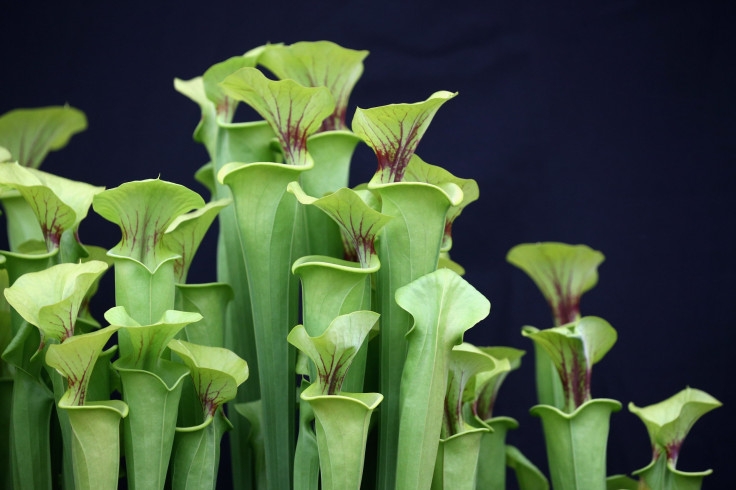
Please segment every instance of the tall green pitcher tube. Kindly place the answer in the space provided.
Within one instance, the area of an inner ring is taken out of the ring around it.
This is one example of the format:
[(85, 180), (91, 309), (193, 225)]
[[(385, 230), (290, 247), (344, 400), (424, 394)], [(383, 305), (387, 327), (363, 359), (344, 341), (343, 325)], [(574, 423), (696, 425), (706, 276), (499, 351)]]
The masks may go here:
[[(294, 263), (292, 270), (301, 279), (302, 287), (303, 323), (309, 336), (320, 336), (336, 316), (360, 310), (369, 310), (371, 305), (371, 284), (370, 275), (380, 268), (379, 260), (374, 256), (370, 268), (361, 268), (359, 264), (323, 256), (307, 256), (301, 258)], [(359, 350), (346, 377), (344, 389), (350, 392), (362, 392), (367, 350), (367, 341)], [(316, 379), (316, 373), (311, 365), (310, 379)]]
[(594, 399), (583, 404), (571, 413), (565, 413), (555, 407), (544, 405), (538, 405), (529, 410), (532, 415), (539, 416), (542, 420), (552, 484), (554, 489), (585, 490), (606, 490), (606, 451), (611, 413), (621, 409), (621, 405), (618, 401), (609, 399)]
[[(307, 141), (307, 149), (314, 161), (314, 168), (302, 175), (301, 185), (306, 193), (312, 196), (321, 197), (329, 193), (348, 186), (348, 179), (351, 160), (354, 150), (361, 139), (351, 132), (342, 130), (321, 132), (311, 136)], [(323, 255), (337, 257), (342, 257), (342, 242), (337, 224), (320, 210), (310, 206), (304, 209), (308, 233), (308, 253), (312, 255)]]
[(384, 397), (378, 393), (347, 393), (343, 392), (338, 395), (322, 395), (320, 386), (313, 384), (302, 393), (302, 398), (309, 402), (316, 415), (316, 432), (319, 451), (322, 487), (325, 490), (339, 490), (360, 489), (368, 430), (371, 415)]
[(301, 173), (313, 167), (311, 162), (301, 166), (288, 166), (275, 163), (227, 164), (218, 174), (218, 179), (232, 189), (241, 246), (240, 253), (246, 266), (253, 318), (263, 413), (263, 422), (268, 484), (270, 488), (290, 488), (291, 471), (295, 440), (295, 352), (286, 341), (291, 325), (297, 324), (298, 282), (289, 271), (305, 240), (298, 235), (302, 230), (299, 221), (298, 204), (296, 198), (286, 190), (288, 182), (297, 181)]
[(383, 265), (377, 274), (377, 292), (382, 329), (380, 336), (380, 391), (385, 397), (380, 416), (379, 451), (379, 473), (383, 474), (387, 487), (392, 489), (396, 471), (399, 429), (399, 394), (403, 367), (408, 345), (406, 335), (413, 322), (410, 314), (398, 306), (394, 299), (397, 289), (436, 269), (444, 232), (446, 214), (450, 206), (458, 204), (462, 199), (462, 191), (454, 184), (448, 184), (442, 188), (430, 184), (405, 182), (381, 184), (374, 180), (368, 186), (380, 194), (382, 202), (381, 213), (393, 217), (384, 227), (379, 240), (378, 255)]

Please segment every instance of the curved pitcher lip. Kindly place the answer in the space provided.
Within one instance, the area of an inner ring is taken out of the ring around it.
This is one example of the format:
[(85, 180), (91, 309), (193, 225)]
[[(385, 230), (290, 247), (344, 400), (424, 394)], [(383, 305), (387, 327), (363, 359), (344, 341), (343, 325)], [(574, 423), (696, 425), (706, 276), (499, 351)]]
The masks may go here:
[(269, 125), (268, 121), (264, 120), (249, 121), (239, 122), (229, 122), (221, 121), (218, 117), (217, 124), (220, 128), (237, 129), (252, 127), (257, 128), (264, 127), (264, 126), (268, 127)]
[(121, 358), (112, 363), (112, 367), (117, 371), (122, 372), (146, 374), (158, 379), (168, 392), (173, 392), (186, 376), (190, 374), (189, 368), (181, 364), (163, 359), (158, 360), (165, 365), (180, 370), (182, 374), (176, 373), (172, 376), (173, 384), (170, 386), (158, 373), (142, 369), (129, 367), (125, 367), (126, 358)]
[(618, 400), (606, 398), (596, 398), (588, 401), (579, 406), (572, 413), (565, 412), (556, 407), (550, 405), (540, 404), (531, 407), (529, 413), (534, 416), (542, 417), (543, 413), (549, 413), (557, 415), (559, 417), (571, 420), (589, 406), (607, 405), (611, 412), (616, 412), (622, 409), (622, 404)]
[(491, 426), (492, 423), (503, 423), (510, 430), (517, 429), (519, 426), (519, 422), (512, 417), (506, 416), (494, 416), (489, 419), (483, 420), (478, 417), (474, 415), (473, 419), (480, 424), (493, 430)]
[(108, 411), (116, 413), (122, 418), (125, 418), (129, 412), (129, 407), (123, 400), (104, 400), (102, 401), (95, 401), (87, 402), (83, 405), (70, 405), (64, 404), (60, 401), (58, 405), (59, 407), (67, 410), (81, 411)]
[(216, 179), (220, 184), (227, 185), (225, 182), (228, 176), (237, 172), (258, 167), (272, 168), (282, 170), (290, 170), (298, 173), (312, 169), (314, 166), (314, 160), (307, 152), (307, 163), (303, 165), (290, 165), (285, 163), (271, 162), (247, 162), (249, 163), (235, 161), (229, 162), (222, 166), (216, 175)]
[(461, 204), (463, 199), (463, 193), (460, 187), (456, 184), (449, 182), (439, 185), (432, 184), (424, 182), (419, 182), (405, 181), (385, 183), (377, 181), (376, 177), (378, 173), (367, 183), (367, 188), (371, 190), (375, 190), (379, 191), (388, 188), (400, 188), (409, 186), (418, 187), (423, 187), (429, 189), (433, 189), (441, 193), (449, 202), (451, 206), (457, 206)]
[(380, 262), (376, 254), (371, 257), (371, 265), (367, 268), (363, 268), (359, 262), (355, 262), (328, 256), (318, 255), (308, 255), (297, 259), (293, 264), (291, 269), (293, 274), (297, 274), (300, 269), (311, 267), (320, 267), (338, 270), (359, 274), (369, 274), (375, 272), (380, 269)]
[[(668, 470), (672, 473), (682, 477), (691, 478), (704, 477), (709, 475), (713, 473), (713, 469), (709, 469), (701, 471), (695, 472), (686, 472), (673, 467), (671, 462), (667, 461), (666, 465)], [(644, 467), (634, 471), (631, 473), (633, 476), (637, 476), (649, 470), (655, 466), (658, 460), (654, 458), (649, 464)]]
[(351, 137), (356, 140), (356, 144), (362, 142), (363, 140), (362, 138), (351, 131), (347, 129), (337, 129), (335, 130), (331, 130), (314, 133), (307, 138), (307, 144), (309, 144), (310, 140), (314, 140), (325, 139), (329, 137), (336, 136), (344, 136), (349, 138)]
[[(366, 410), (370, 411), (374, 410), (382, 401), (384, 397), (381, 393), (354, 393), (342, 392), (336, 395), (332, 395), (322, 394), (319, 390), (319, 385), (313, 384), (303, 391), (300, 397), (307, 402), (318, 400), (322, 401), (331, 400), (340, 400), (358, 404), (363, 406)], [(315, 391), (319, 393), (314, 395), (310, 392)]]
[(175, 261), (183, 257), (179, 254), (174, 253), (173, 255), (164, 258), (157, 263), (155, 268), (152, 270), (142, 262), (136, 258), (127, 255), (123, 255), (116, 253), (117, 245), (106, 252), (106, 255), (114, 260), (126, 260), (136, 264), (147, 270), (151, 275), (155, 275), (163, 265), (169, 262)]
[(466, 425), (466, 430), (452, 435), (446, 438), (439, 438), (440, 443), (447, 443), (454, 440), (458, 439), (461, 437), (469, 435), (482, 435), (486, 433), (490, 433), (494, 432), (489, 428), (485, 427), (474, 427)]

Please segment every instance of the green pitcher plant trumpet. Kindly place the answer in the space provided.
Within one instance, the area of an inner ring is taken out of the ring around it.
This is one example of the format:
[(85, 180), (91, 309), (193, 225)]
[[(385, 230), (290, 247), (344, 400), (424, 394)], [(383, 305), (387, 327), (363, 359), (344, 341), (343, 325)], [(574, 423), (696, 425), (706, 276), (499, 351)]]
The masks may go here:
[[(676, 467), (682, 443), (695, 420), (721, 403), (702, 391), (689, 388), (663, 402), (643, 408), (628, 406), (644, 423), (651, 439), (652, 462), (632, 475), (607, 475), (606, 460), (610, 416), (622, 406), (617, 400), (593, 397), (592, 369), (615, 344), (619, 335), (607, 321), (581, 312), (581, 296), (596, 285), (604, 254), (587, 246), (553, 242), (523, 243), (509, 250), (506, 261), (524, 271), (539, 288), (553, 315), (547, 328), (522, 327), (522, 335), (533, 341), (538, 402), (530, 412), (541, 419), (549, 468), (544, 473), (513, 444), (520, 422), (499, 412), (499, 391), (509, 372), (520, 367), (523, 351), (512, 347), (474, 347), (464, 333), (490, 315), (490, 301), (461, 276), (466, 270), (449, 257), (461, 244), (453, 235), (457, 220), (480, 195), (478, 183), (426, 162), (416, 152), (438, 110), (458, 93), (441, 90), (422, 101), (348, 110), (368, 52), (322, 41), (266, 44), (216, 63), (189, 80), (174, 79), (174, 89), (195, 103), (199, 116), (192, 136), (207, 152), (194, 176), (209, 192), (208, 200), (184, 186), (158, 178), (129, 181), (109, 190), (38, 170), (48, 152), (59, 150), (88, 125), (84, 113), (69, 106), (14, 110), (0, 116), (0, 199), (6, 219), (8, 249), (0, 255), (0, 487), (14, 489), (213, 489), (227, 482), (242, 489), (504, 490), (509, 469), (522, 490), (556, 490), (699, 489), (708, 471), (687, 474)], [(79, 230), (90, 209), (120, 228), (120, 241), (110, 249), (81, 243)], [(217, 220), (216, 283), (190, 284), (196, 253)], [(354, 152), (363, 143), (376, 154), (377, 169), (368, 183), (350, 182)], [(107, 305), (104, 326), (94, 316), (98, 283), (109, 267), (114, 267), (114, 305)], [(253, 108), (256, 120), (238, 121), (240, 103)], [(231, 475), (219, 474), (221, 454), (230, 458)], [(220, 452), (227, 431), (231, 450)]]
[(692, 427), (699, 418), (712, 410), (721, 406), (720, 402), (710, 395), (702, 391), (688, 387), (664, 401), (641, 408), (630, 402), (628, 409), (640, 418), (645, 425), (649, 434), (653, 454), (651, 463), (645, 467), (632, 473), (651, 490), (689, 489), (699, 490), (704, 477), (712, 473), (712, 469), (699, 472), (684, 472), (677, 469), (677, 462), (683, 442)]

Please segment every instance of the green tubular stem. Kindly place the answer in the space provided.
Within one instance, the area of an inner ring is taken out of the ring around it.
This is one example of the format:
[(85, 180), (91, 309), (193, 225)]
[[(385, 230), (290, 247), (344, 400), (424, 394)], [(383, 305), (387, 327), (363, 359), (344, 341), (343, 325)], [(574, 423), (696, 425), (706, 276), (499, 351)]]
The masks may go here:
[[(254, 380), (259, 379), (256, 348), (248, 283), (243, 259), (234, 207), (231, 205), (221, 210), (218, 216), (219, 226), (217, 257), (217, 281), (231, 285), (234, 297), (228, 308), (224, 331), (224, 346), (234, 352), (249, 363), (250, 377)], [(232, 197), (230, 189), (216, 179), (216, 175), (225, 164), (234, 161), (247, 163), (272, 160), (273, 156), (269, 146), (274, 134), (265, 120), (253, 123), (235, 124), (217, 123), (217, 134), (215, 148), (215, 155), (211, 155), (214, 169), (215, 193), (214, 198), (218, 199)], [(231, 458), (234, 463), (252, 459), (248, 437), (249, 432), (247, 422), (239, 417), (231, 417), (234, 428), (230, 435)], [(252, 401), (260, 398), (260, 385), (256, 381), (244, 384), (238, 391), (237, 399), (228, 404), (229, 413), (235, 412), (234, 404)], [(232, 464), (234, 488), (248, 489), (252, 487), (252, 477), (244, 471), (245, 464)]]
[(530, 413), (541, 418), (542, 422), (552, 483), (552, 487), (558, 489), (583, 490), (606, 490), (606, 449), (611, 413), (620, 410), (621, 405), (617, 400), (603, 399), (594, 399), (583, 404), (571, 413), (565, 413), (555, 407), (544, 405), (538, 405), (531, 408)]
[(196, 344), (214, 347), (224, 347), (224, 334), (223, 327), (228, 305), (233, 295), (232, 289), (227, 284), (221, 283), (195, 284), (176, 284), (176, 310), (198, 313), (204, 317), (198, 322), (185, 326), (183, 331), (185, 340)]
[(378, 476), (378, 488), (388, 490), (395, 486), (399, 427), (399, 395), (402, 372), (408, 344), (405, 336), (411, 325), (411, 316), (397, 305), (394, 298), (397, 289), (436, 269), (444, 230), (446, 214), (452, 203), (445, 192), (436, 186), (417, 183), (393, 183), (374, 186), (381, 196), (383, 214), (394, 217), (384, 227), (380, 235), (378, 253), (382, 266), (377, 275), (378, 311), (381, 315), (380, 352), (380, 391), (386, 399), (381, 408), (380, 417)]
[(397, 457), (396, 488), (403, 490), (417, 490), (429, 488), (437, 456), (445, 405), (450, 357), (453, 347), (462, 343), (464, 332), (486, 317), (490, 310), (490, 304), (484, 296), (455, 273), (445, 268), (423, 276), (396, 292), (396, 302), (414, 317), (414, 325), (408, 335), (409, 346), (401, 380), (401, 405)]
[[(62, 485), (64, 489), (72, 490), (76, 488), (74, 474), (75, 474), (73, 460), (73, 440), (72, 429), (67, 411), (62, 409), (57, 408), (56, 412), (59, 425), (61, 430), (63, 451), (62, 456)], [(55, 403), (57, 407), (66, 389), (66, 382), (59, 372), (47, 366), (47, 372), (52, 381)]]
[(230, 164), (220, 171), (217, 177), (232, 189), (241, 241), (241, 251), (246, 267), (251, 300), (263, 414), (263, 428), (266, 456), (267, 479), (269, 488), (290, 489), (295, 439), (295, 351), (285, 340), (292, 326), (297, 323), (298, 283), (290, 272), (291, 265), (304, 246), (303, 232), (296, 198), (285, 190), (288, 183), (299, 179), (300, 172), (310, 169), (311, 165), (300, 167), (271, 163), (254, 163), (250, 164)]
[(431, 488), (433, 490), (476, 490), (476, 474), (482, 437), (489, 431), (486, 427), (481, 429), (471, 429), (440, 440)]
[(113, 356), (117, 351), (117, 345), (101, 352), (95, 363), (87, 390), (86, 400), (93, 401), (109, 399), (113, 390), (111, 377), (111, 360)]
[(248, 445), (250, 458), (246, 460), (240, 460), (240, 464), (246, 469), (245, 476), (248, 480), (247, 484), (259, 490), (267, 490), (265, 455), (262, 427), (262, 411), (260, 399), (250, 402), (232, 405), (237, 413), (245, 419), (246, 424), (242, 426), (246, 429), (245, 436), (245, 440)]
[(538, 404), (553, 406), (562, 410), (565, 405), (565, 397), (562, 383), (556, 368), (545, 349), (534, 341), (535, 369), (535, 375)]
[(72, 455), (74, 471), (74, 489), (79, 490), (114, 490), (118, 488), (120, 432), (119, 428), (121, 419), (127, 415), (129, 408), (122, 402), (116, 400), (104, 402), (92, 402), (83, 406), (65, 406), (60, 404), (59, 407), (67, 413), (71, 425), (72, 441)]
[(129, 406), (130, 414), (124, 420), (124, 440), (128, 485), (130, 489), (145, 490), (161, 490), (164, 485), (174, 438), (178, 407), (183, 381), (190, 371), (185, 366), (163, 360), (157, 373), (134, 369), (129, 369), (119, 360), (112, 365), (120, 373), (125, 403)]
[(49, 436), (50, 432), (50, 418), (54, 400), (52, 393), (36, 379), (23, 370), (16, 370), (13, 388), (12, 417), (10, 430), (12, 463), (13, 469), (13, 485), (15, 490), (37, 490), (52, 489), (51, 453)]
[[(214, 347), (223, 347), (224, 337), (223, 326), (225, 322), (228, 303), (233, 297), (232, 290), (229, 285), (222, 283), (195, 284), (176, 284), (176, 310), (200, 313), (203, 318), (198, 322), (185, 326), (179, 336), (185, 340), (196, 344)], [(183, 383), (181, 400), (179, 406), (179, 413), (178, 424), (183, 425), (196, 425), (201, 419), (201, 403), (196, 393), (192, 380), (188, 377)]]
[[(299, 431), (295, 454), (294, 467), (294, 477), (293, 486), (294, 490), (319, 490), (319, 456), (317, 440), (313, 425), (315, 420), (315, 415), (309, 403), (300, 397), (299, 404)], [(309, 385), (307, 381), (302, 381), (301, 391), (303, 392)]]
[(365, 450), (371, 414), (382, 401), (383, 395), (376, 393), (342, 393), (338, 395), (320, 395), (319, 385), (313, 385), (302, 393), (302, 398), (308, 402), (314, 411), (316, 419), (316, 431), (321, 472), (322, 490), (358, 490), (361, 484), (365, 455)]
[[(174, 259), (170, 259), (161, 263), (155, 271), (151, 271), (139, 261), (126, 257), (111, 255), (114, 260), (115, 282), (115, 300), (117, 306), (124, 306), (128, 314), (142, 325), (148, 325), (157, 323), (165, 311), (173, 309), (175, 301)], [(126, 356), (130, 353), (121, 349), (121, 358)]]
[[(41, 254), (23, 254), (5, 251), (0, 252), (5, 258), (5, 268), (8, 274), (8, 284), (11, 285), (22, 275), (28, 273), (41, 271), (53, 265), (58, 255), (58, 249), (52, 252)], [(11, 307), (11, 327), (12, 335), (15, 336), (24, 322), (23, 318)]]
[[(41, 379), (42, 355), (30, 360), (37, 352), (40, 340), (40, 336), (37, 328), (26, 323), (15, 310), (11, 309), (11, 331), (14, 338), (4, 354), (4, 359), (16, 367), (13, 381), (9, 428), (10, 449), (13, 485), (16, 490), (35, 489), (50, 489), (52, 484), (51, 453), (50, 441), (51, 421), (50, 417), (54, 400), (53, 394)], [(51, 266), (58, 255), (58, 250), (49, 253), (34, 255), (2, 251), (8, 275), (8, 283), (12, 285), (18, 277), (26, 273), (39, 271)], [(16, 340), (21, 343), (13, 345)]]
[[(297, 260), (292, 267), (293, 273), (301, 278), (302, 292), (303, 323), (308, 334), (313, 337), (320, 336), (337, 316), (371, 308), (371, 274), (381, 268), (378, 259), (374, 258), (371, 268), (362, 269), (358, 263), (322, 256), (306, 256)], [(344, 382), (342, 389), (349, 392), (360, 392), (363, 388), (368, 342), (364, 342), (352, 363)], [(317, 380), (314, 365), (310, 361), (310, 379)]]
[(700, 472), (683, 472), (672, 467), (667, 461), (667, 455), (661, 454), (646, 467), (631, 473), (644, 481), (651, 490), (700, 490), (704, 478), (712, 473), (712, 469)]
[(486, 490), (505, 490), (506, 486), (506, 437), (508, 430), (518, 428), (518, 422), (512, 418), (508, 417), (496, 417), (482, 422), (492, 430), (482, 435), (478, 460), (477, 473), (477, 487)]
[(31, 207), (19, 193), (15, 192), (9, 192), (9, 194), (1, 199), (7, 224), (8, 241), (11, 251), (17, 251), (22, 244), (30, 240), (34, 240), (39, 242), (43, 242), (44, 238), (36, 216)]
[(543, 473), (514, 446), (506, 445), (506, 465), (513, 470), (516, 478), (517, 484), (520, 490), (549, 490), (549, 483)]
[(0, 378), (0, 487), (5, 488), (12, 488), (12, 468), (10, 465), (11, 460), (10, 443), (10, 435), (11, 413), (12, 402), (13, 378)]
[(213, 417), (209, 417), (205, 422), (198, 426), (189, 428), (177, 428), (175, 438), (172, 460), (172, 488), (194, 490), (214, 490), (216, 486), (220, 455), (220, 444), (223, 433), (232, 429), (232, 425), (223, 413), (222, 408), (218, 408)]
[[(357, 144), (362, 140), (352, 132), (346, 131), (326, 131), (310, 136), (307, 141), (307, 148), (314, 161), (314, 168), (301, 176), (300, 184), (306, 193), (311, 196), (321, 197), (327, 194), (348, 186), (348, 179), (351, 160)], [(304, 210), (307, 223), (308, 237), (308, 253), (312, 255), (323, 255), (335, 257), (343, 257), (343, 247), (339, 229), (336, 223), (322, 211), (312, 206), (306, 206)]]

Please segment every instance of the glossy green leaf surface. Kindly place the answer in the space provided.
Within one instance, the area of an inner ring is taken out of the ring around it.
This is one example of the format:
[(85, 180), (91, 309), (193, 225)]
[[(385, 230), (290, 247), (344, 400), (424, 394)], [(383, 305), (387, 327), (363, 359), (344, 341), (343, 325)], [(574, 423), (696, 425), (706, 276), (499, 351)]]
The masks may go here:
[(4, 291), (5, 297), (10, 305), (27, 321), (41, 331), (41, 347), (49, 340), (63, 341), (74, 334), (74, 327), (80, 307), (90, 287), (107, 269), (107, 264), (100, 261), (91, 261), (81, 264), (59, 264), (38, 272), (27, 273), (16, 280), (12, 286)]
[(571, 412), (591, 399), (591, 386), (592, 366), (603, 358), (617, 340), (617, 333), (609, 323), (601, 318), (588, 316), (569, 324), (544, 330), (539, 330), (529, 326), (522, 328), (522, 334), (530, 338), (544, 350), (555, 365), (562, 384), (565, 395), (565, 411)]
[(318, 376), (311, 393), (318, 389), (321, 394), (328, 395), (338, 395), (346, 375), (354, 358), (370, 331), (377, 326), (379, 315), (371, 311), (357, 311), (344, 315), (338, 316), (319, 337), (310, 337), (303, 325), (297, 325), (290, 333), (286, 340), (309, 356), (316, 365)]
[(381, 183), (389, 183), (402, 181), (408, 164), (416, 149), (438, 109), (448, 100), (457, 94), (445, 91), (440, 91), (433, 94), (425, 101), (411, 104), (394, 104), (366, 109), (357, 108), (352, 123), (352, 131), (362, 138), (375, 152), (378, 160), (378, 169), (376, 175)]
[(63, 235), (67, 232), (73, 233), (86, 215), (95, 195), (103, 192), (104, 188), (70, 180), (31, 168), (27, 168), (15, 163), (2, 163), (0, 167), (0, 185), (17, 191), (25, 200), (36, 217), (49, 251), (59, 247)]
[(312, 88), (302, 86), (292, 80), (273, 81), (268, 79), (256, 68), (243, 68), (224, 79), (220, 84), (226, 94), (251, 106), (270, 124), (283, 150), (286, 164), (299, 166), (307, 164), (307, 138), (319, 128), (322, 122), (334, 110), (334, 101), (328, 90), (324, 87)]
[(553, 488), (576, 490), (606, 490), (606, 452), (610, 417), (611, 413), (620, 410), (621, 405), (618, 401), (607, 399), (595, 399), (586, 402), (571, 413), (566, 413), (554, 407), (543, 405), (536, 405), (529, 411), (532, 415), (540, 417), (542, 422), (552, 483)]
[(520, 268), (530, 276), (540, 290), (551, 307), (556, 327), (577, 320), (580, 315), (580, 299), (583, 293), (594, 287), (598, 279), (597, 267), (605, 260), (603, 254), (585, 245), (571, 245), (555, 242), (519, 244), (510, 250), (506, 258), (508, 262)]
[(409, 346), (401, 380), (401, 417), (399, 426), (396, 489), (420, 489), (429, 487), (436, 458), (442, 422), (449, 359), (453, 346), (461, 344), (464, 332), (486, 317), (490, 310), (490, 304), (484, 296), (456, 274), (446, 269), (441, 269), (421, 277), (396, 291), (396, 300), (398, 305), (412, 315), (415, 323), (407, 335)]
[(87, 121), (83, 112), (69, 106), (54, 106), (32, 109), (18, 109), (10, 111), (0, 116), (0, 146), (5, 147), (12, 157), (0, 160), (1, 161), (15, 160), (25, 167), (38, 168), (49, 152), (63, 148), (73, 135), (87, 128)]

